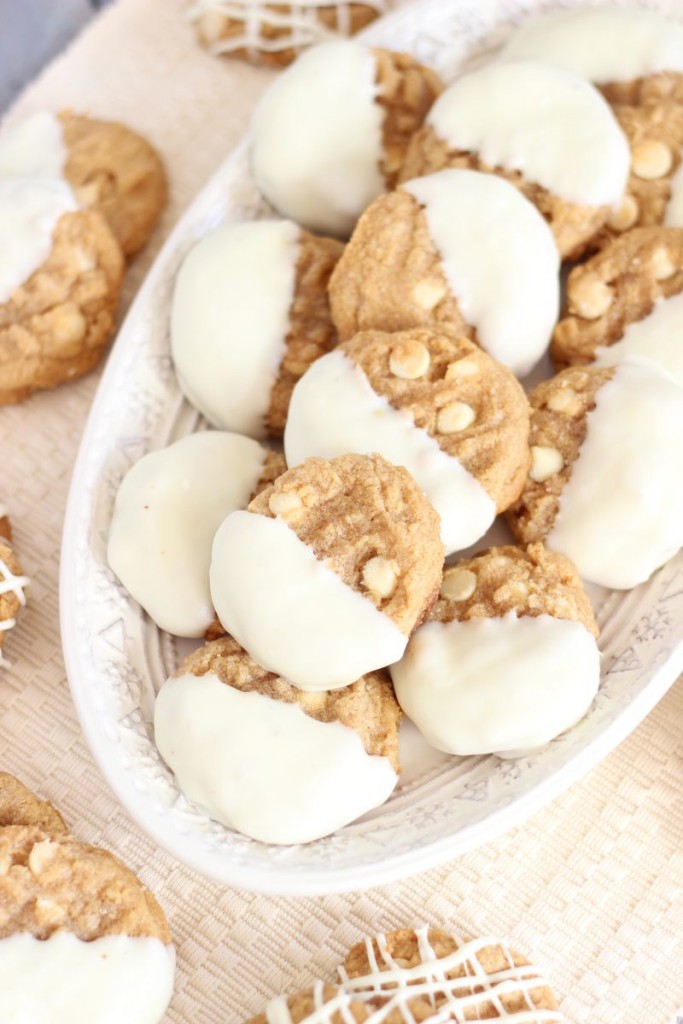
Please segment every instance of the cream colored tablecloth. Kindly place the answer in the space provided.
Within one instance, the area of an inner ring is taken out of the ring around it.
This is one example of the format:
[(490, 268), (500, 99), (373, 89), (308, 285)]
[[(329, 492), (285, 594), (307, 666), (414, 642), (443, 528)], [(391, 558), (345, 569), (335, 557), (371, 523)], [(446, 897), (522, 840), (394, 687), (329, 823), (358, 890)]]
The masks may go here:
[[(14, 667), (0, 674), (0, 768), (14, 772), (61, 808), (78, 837), (110, 847), (139, 872), (166, 909), (178, 950), (177, 990), (167, 1021), (197, 1024), (236, 1024), (260, 1009), (271, 995), (305, 986), (315, 975), (329, 975), (345, 949), (363, 933), (425, 920), (471, 933), (503, 933), (547, 970), (565, 1013), (576, 1024), (670, 1024), (683, 1000), (683, 683), (679, 682), (627, 741), (579, 784), (528, 823), (447, 866), (388, 887), (355, 894), (312, 899), (272, 898), (234, 891), (208, 882), (166, 857), (132, 824), (105, 784), (86, 747), (72, 707), (61, 654), (58, 617), (58, 576), (61, 527), (71, 470), (98, 376), (0, 411), (1, 493), (12, 511), (17, 548), (33, 580), (28, 610), (6, 646)], [(7, 119), (12, 120), (35, 109), (71, 107), (124, 121), (148, 135), (164, 155), (171, 176), (172, 200), (161, 227), (127, 276), (123, 307), (128, 305), (165, 235), (205, 180), (245, 131), (252, 107), (271, 73), (214, 59), (197, 48), (182, 15), (181, 0), (118, 0), (25, 93)]]

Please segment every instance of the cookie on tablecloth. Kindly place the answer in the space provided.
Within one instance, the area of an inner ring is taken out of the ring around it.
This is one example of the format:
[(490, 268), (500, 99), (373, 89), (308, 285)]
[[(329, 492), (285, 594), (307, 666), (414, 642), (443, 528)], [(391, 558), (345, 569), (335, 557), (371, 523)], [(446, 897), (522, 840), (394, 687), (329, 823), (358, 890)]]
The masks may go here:
[(452, 936), (440, 929), (425, 927), (414, 929), (402, 928), (364, 940), (350, 950), (339, 973), (344, 991), (356, 1001), (364, 1001), (378, 1023), (398, 1024), (428, 1020), (436, 1015), (441, 1020), (457, 1021), (512, 1018), (518, 1024), (567, 1024), (544, 977), (525, 957), (511, 949), (507, 941), (498, 937), (467, 939)]
[(0, 405), (19, 402), (37, 390), (53, 387), (84, 374), (96, 365), (114, 329), (114, 318), (123, 270), (122, 251), (100, 213), (78, 210), (69, 185), (57, 179), (0, 179), (0, 234), (4, 242), (0, 248)]
[(0, 772), (0, 827), (11, 825), (36, 827), (50, 833), (68, 833), (68, 829), (61, 815), (51, 803), (40, 799), (15, 777), (5, 772)]
[(399, 773), (398, 730), (401, 714), (386, 673), (372, 671), (346, 687), (327, 693), (305, 692), (257, 665), (234, 639), (227, 637), (211, 642), (187, 657), (176, 673), (162, 686), (155, 704), (155, 739), (162, 757), (172, 769), (184, 794), (205, 808), (212, 817), (254, 839), (280, 844), (303, 843), (325, 836), (386, 801), (395, 787)]
[(184, 438), (163, 449), (145, 455), (129, 470), (118, 489), (109, 535), (107, 558), (113, 572), (159, 627), (179, 636), (202, 637), (215, 619), (208, 585), (211, 548), (216, 530), (231, 510), (246, 508), (252, 499), (287, 469), (282, 454), (268, 450), (250, 438), (219, 431), (203, 431)]
[(540, 62), (532, 60), (490, 64), (455, 80), (439, 97), (411, 141), (400, 177), (405, 181), (450, 167), (490, 172), (504, 177), (538, 208), (551, 227), (562, 258), (578, 258), (605, 223), (612, 209), (623, 199), (628, 174), (630, 154), (626, 139), (605, 99), (589, 83), (572, 72)]
[(342, 989), (318, 981), (312, 987), (292, 996), (278, 996), (271, 1000), (264, 1011), (249, 1020), (246, 1024), (269, 1024), (276, 1019), (284, 1024), (303, 1024), (314, 1020), (324, 1024), (363, 1024), (372, 1013), (362, 1002), (355, 1000)]
[(0, 505), (0, 667), (3, 663), (3, 649), (8, 633), (16, 625), (16, 618), (21, 609), (26, 603), (25, 589), (29, 582), (12, 548), (11, 539), (12, 534), (10, 524), (4, 508)]
[(57, 114), (41, 111), (27, 118), (0, 138), (0, 179), (24, 176), (61, 178), (69, 184), (79, 205), (84, 208), (98, 210), (104, 217), (126, 256), (131, 257), (143, 247), (166, 205), (168, 189), (165, 171), (158, 153), (145, 138), (120, 123), (98, 120), (68, 111)]
[(597, 85), (610, 102), (630, 104), (660, 100), (677, 87), (683, 74), (683, 26), (679, 21), (669, 20), (658, 12), (635, 7), (628, 8), (604, 6), (589, 8), (583, 6), (573, 9), (549, 11), (534, 15), (515, 30), (499, 56), (500, 60), (534, 59), (548, 62), (573, 71)]
[(574, 268), (568, 279), (566, 315), (555, 328), (551, 350), (557, 368), (592, 363), (602, 367), (616, 365), (631, 355), (651, 360), (683, 386), (683, 229), (650, 227), (634, 229), (615, 239), (587, 262)]
[(523, 543), (540, 541), (571, 559), (584, 579), (612, 588), (626, 589), (645, 581), (683, 545), (683, 449), (671, 439), (683, 437), (683, 389), (653, 363), (630, 358), (611, 368), (571, 367), (531, 390), (531, 467), (522, 496), (505, 514), (516, 538)]
[(472, 341), (423, 328), (389, 334), (375, 330), (360, 333), (314, 363), (294, 389), (285, 435), (285, 449), (288, 465), (293, 466), (314, 455), (329, 458), (349, 452), (378, 453), (395, 464), (407, 468), (441, 517), (441, 534), (447, 553), (467, 547), (484, 534), (496, 516), (519, 496), (529, 468), (529, 407), (523, 390), (509, 370), (491, 358)]
[(493, 548), (445, 569), (439, 599), (411, 639), (403, 659), (390, 669), (398, 701), (432, 746), (459, 755), (513, 752), (539, 748), (575, 724), (584, 715), (593, 700), (600, 681), (599, 653), (595, 640), (597, 629), (591, 607), (575, 568), (568, 559), (534, 543), (526, 549), (509, 546)]
[[(61, 1024), (83, 1018), (94, 1024), (115, 1019), (137, 1024), (159, 1024), (172, 995), (175, 955), (166, 919), (160, 906), (135, 875), (108, 851), (84, 844), (64, 832), (64, 823), (51, 806), (27, 799), (25, 788), (18, 783), (13, 787), (17, 806), (7, 812), (12, 821), (45, 816), (43, 824), (3, 824), (0, 828), (0, 1018), (4, 1024), (17, 1024), (29, 1020), (49, 1020)], [(4, 779), (0, 783), (0, 800), (8, 787)]]
[(348, 685), (369, 671), (386, 666), (401, 657), (409, 636), (437, 595), (444, 557), (439, 517), (409, 473), (378, 456), (348, 454), (328, 461), (314, 457), (288, 471), (250, 503), (248, 510), (231, 513), (216, 533), (210, 571), (211, 595), (219, 620), (259, 664), (306, 690), (328, 690)]
[(335, 345), (336, 338), (330, 315), (327, 288), (330, 275), (344, 247), (335, 239), (316, 237), (290, 221), (266, 220), (227, 224), (206, 235), (188, 254), (176, 280), (171, 317), (171, 349), (179, 382), (186, 396), (215, 426), (256, 437), (282, 434), (292, 389), (309, 365)]
[(405, 183), (394, 192), (378, 198), (363, 214), (330, 280), (330, 300), (333, 320), (343, 341), (366, 329), (397, 331), (415, 327), (431, 327), (474, 339), (488, 353), (520, 375), (527, 373), (546, 350), (559, 309), (559, 255), (551, 232), (539, 211), (510, 184), (500, 177), (468, 170), (449, 169)]
[(195, 27), (199, 41), (213, 53), (243, 59), (255, 64), (281, 68), (291, 63), (304, 49), (335, 37), (353, 35), (369, 24), (390, 7), (389, 0), (367, 0), (363, 2), (341, 2), (337, 0), (306, 0), (295, 5), (270, 3), (256, 0), (193, 0), (187, 15)]
[(441, 87), (437, 74), (408, 55), (379, 49), (374, 50), (357, 42), (341, 41), (321, 44), (307, 51), (270, 86), (257, 107), (252, 122), (251, 163), (256, 182), (266, 199), (282, 214), (313, 230), (343, 237), (349, 235), (357, 219), (369, 203), (389, 187), (393, 187), (412, 133), (418, 128)]

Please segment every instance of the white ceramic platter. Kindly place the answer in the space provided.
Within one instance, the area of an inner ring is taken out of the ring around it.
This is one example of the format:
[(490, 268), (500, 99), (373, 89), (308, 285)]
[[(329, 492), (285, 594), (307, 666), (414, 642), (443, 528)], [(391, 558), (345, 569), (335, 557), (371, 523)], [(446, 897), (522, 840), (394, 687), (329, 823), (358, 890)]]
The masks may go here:
[[(238, 220), (272, 214), (251, 182), (245, 143), (230, 156), (184, 216), (160, 254), (120, 332), (92, 408), (75, 469), (66, 517), (62, 558), (61, 607), (63, 646), (74, 702), (89, 746), (110, 785), (133, 818), (161, 847), (202, 874), (240, 888), (278, 894), (313, 894), (360, 889), (430, 868), (480, 844), (520, 822), (575, 781), (620, 742), (650, 710), (683, 669), (683, 554), (664, 567), (649, 583), (627, 593), (602, 593), (597, 610), (602, 633), (603, 681), (593, 708), (579, 725), (538, 754), (510, 762), (489, 756), (450, 759), (426, 747), (406, 729), (403, 781), (387, 804), (332, 836), (304, 846), (281, 848), (254, 842), (217, 823), (184, 798), (155, 748), (151, 724), (155, 693), (182, 656), (181, 644), (155, 627), (115, 579), (106, 564), (105, 551), (113, 500), (124, 473), (143, 454), (197, 429), (200, 419), (181, 398), (168, 351), (168, 310), (176, 269), (193, 242), (225, 218)], [(409, 5), (365, 32), (367, 42), (411, 52), (449, 78), (464, 64), (497, 44), (536, 4), (528, 0), (436, 0)]]

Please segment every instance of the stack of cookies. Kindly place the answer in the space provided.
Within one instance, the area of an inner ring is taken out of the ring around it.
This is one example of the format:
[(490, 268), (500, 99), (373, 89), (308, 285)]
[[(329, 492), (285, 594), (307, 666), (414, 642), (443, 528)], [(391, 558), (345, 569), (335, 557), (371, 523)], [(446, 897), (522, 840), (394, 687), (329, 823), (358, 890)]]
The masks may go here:
[[(156, 745), (186, 795), (219, 821), (265, 843), (303, 843), (326, 835), (386, 801), (399, 779), (398, 729), (405, 713), (435, 748), (459, 756), (537, 751), (586, 715), (600, 683), (598, 631), (584, 582), (621, 590), (643, 583), (683, 545), (683, 454), (683, 365), (675, 330), (683, 308), (683, 202), (678, 195), (683, 135), (683, 29), (649, 12), (603, 8), (542, 15), (523, 26), (496, 59), (446, 86), (411, 57), (338, 40), (309, 50), (275, 81), (255, 111), (251, 141), (252, 175), (274, 211), (271, 219), (222, 225), (197, 243), (179, 271), (170, 313), (170, 345), (181, 389), (213, 428), (143, 458), (121, 483), (111, 526), (108, 560), (119, 579), (161, 629), (208, 641), (188, 657), (156, 697)], [(481, 550), (482, 538), (501, 514), (511, 530), (510, 542)], [(546, 352), (555, 360), (557, 375), (528, 388)], [(573, 262), (563, 301), (559, 272)], [(263, 442), (283, 441), (284, 455)]]

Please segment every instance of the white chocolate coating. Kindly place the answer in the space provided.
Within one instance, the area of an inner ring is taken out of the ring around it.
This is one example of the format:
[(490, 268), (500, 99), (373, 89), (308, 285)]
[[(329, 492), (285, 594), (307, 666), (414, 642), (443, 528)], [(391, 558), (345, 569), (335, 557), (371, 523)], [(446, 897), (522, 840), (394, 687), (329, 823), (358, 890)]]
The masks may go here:
[(351, 684), (367, 672), (398, 660), (404, 652), (408, 637), (365, 596), (349, 587), (338, 575), (324, 565), (282, 520), (239, 510), (229, 515), (217, 532), (214, 541), (210, 574), (211, 594), (218, 617), (227, 631), (243, 646), (257, 663), (307, 691), (330, 690)]
[(159, 1024), (172, 997), (175, 966), (175, 950), (154, 938), (134, 938), (126, 936), (108, 936), (85, 942), (68, 932), (57, 931), (47, 940), (39, 940), (26, 933), (19, 933), (0, 940), (0, 1020), (5, 1024), (123, 1024)]
[(67, 155), (61, 122), (53, 113), (42, 111), (25, 118), (14, 127), (0, 136), (0, 178), (32, 177), (62, 178)]
[(412, 637), (403, 660), (390, 668), (398, 702), (430, 744), (443, 751), (458, 755), (496, 753), (539, 748), (576, 723), (585, 714), (598, 689), (600, 677), (599, 654), (595, 639), (581, 623), (546, 616), (520, 617), (511, 612), (499, 618), (476, 618), (463, 622), (430, 622), (420, 627)]
[(171, 349), (180, 385), (190, 402), (218, 427), (255, 437), (265, 436), (265, 416), (269, 407), (271, 391), (279, 370), (290, 325), (290, 308), (294, 294), (300, 229), (292, 222), (268, 220), (223, 225), (203, 238), (188, 254), (179, 272), (174, 292), (171, 316)]
[(507, 63), (493, 63), (457, 79), (437, 100), (428, 115), (427, 122), (450, 148), (475, 152), (488, 167), (520, 171), (526, 180), (537, 183), (567, 201), (589, 206), (614, 205), (623, 197), (630, 166), (630, 148), (609, 106), (599, 92), (583, 79), (569, 71), (536, 61), (520, 61)]
[(365, 454), (378, 453), (396, 465), (404, 466), (411, 474), (441, 517), (441, 536), (448, 553), (468, 547), (484, 534), (495, 518), (495, 504), (478, 481), (463, 466), (460, 461), (441, 449), (436, 439), (415, 425), (409, 414), (393, 408), (386, 398), (376, 393), (362, 369), (341, 351), (334, 351), (316, 361), (296, 385), (291, 401), (285, 433), (285, 452), (288, 465), (295, 466), (314, 454), (327, 459), (350, 452)]
[(494, 175), (465, 170), (450, 169), (408, 182), (402, 186), (423, 205), (431, 238), (441, 256), (444, 273), (465, 320), (476, 328), (478, 341), (484, 349), (518, 375), (526, 375), (547, 348), (559, 309), (559, 254), (550, 228), (537, 209), (506, 181)]
[(683, 386), (683, 292), (670, 297), (658, 300), (651, 312), (641, 320), (627, 324), (621, 339), (610, 346), (602, 346), (597, 349), (595, 365), (603, 367), (619, 365), (626, 358), (633, 356), (651, 361), (671, 376), (679, 385)]
[(17, 288), (25, 282), (46, 260), (51, 250), (53, 233), (58, 221), (63, 214), (78, 208), (70, 187), (60, 179), (34, 178), (0, 180), (0, 266), (0, 303), (6, 302)]
[(159, 627), (179, 636), (202, 637), (214, 617), (209, 586), (209, 570), (214, 534), (229, 512), (247, 507), (263, 470), (265, 451), (255, 440), (214, 430), (190, 435), (164, 449), (145, 455), (126, 474), (118, 491), (110, 531), (108, 550), (109, 565), (123, 584)]
[(386, 188), (380, 170), (383, 110), (375, 101), (377, 94), (375, 57), (370, 49), (354, 41), (336, 41), (321, 44), (306, 51), (274, 81), (256, 108), (252, 122), (252, 168), (257, 185), (271, 204), (284, 215), (315, 231), (348, 237), (360, 213)]
[(674, 173), (671, 179), (671, 193), (665, 209), (663, 224), (667, 227), (683, 227), (683, 160)]
[(596, 394), (596, 407), (588, 414), (587, 434), (560, 498), (557, 518), (546, 540), (548, 546), (572, 559), (583, 578), (610, 588), (628, 589), (644, 581), (683, 546), (683, 445), (683, 389), (652, 364), (633, 360), (619, 364), (612, 379)]
[(256, 692), (244, 692), (223, 683), (215, 674), (201, 676), (187, 675), (169, 678), (160, 691), (155, 704), (155, 738), (162, 756), (172, 768), (185, 795), (205, 808), (214, 818), (252, 838), (276, 844), (304, 843), (325, 836), (386, 801), (396, 785), (397, 775), (387, 758), (368, 755), (356, 731), (338, 722), (320, 722), (305, 714), (298, 705), (275, 700)]
[(665, 19), (660, 13), (643, 9), (602, 6), (595, 8), (582, 7), (569, 10), (546, 12), (530, 18), (514, 33), (501, 53), (502, 60), (528, 58), (546, 61), (571, 70), (595, 83), (629, 81), (661, 71), (683, 71), (683, 24)]

